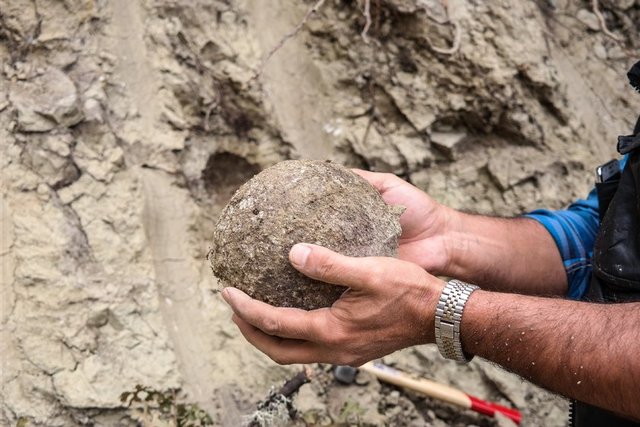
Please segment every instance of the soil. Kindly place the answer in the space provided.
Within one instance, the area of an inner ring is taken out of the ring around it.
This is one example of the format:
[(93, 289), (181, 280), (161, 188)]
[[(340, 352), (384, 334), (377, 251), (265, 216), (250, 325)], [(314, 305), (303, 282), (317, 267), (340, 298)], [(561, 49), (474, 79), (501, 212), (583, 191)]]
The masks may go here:
[[(283, 160), (308, 158), (398, 174), (449, 206), (481, 213), (511, 215), (540, 207), (560, 208), (591, 189), (593, 168), (614, 155), (616, 135), (629, 132), (640, 109), (640, 98), (629, 89), (624, 75), (640, 48), (640, 0), (599, 1), (606, 25), (616, 39), (604, 32), (589, 0), (520, 2), (450, 1), (448, 11), (436, 0), (371, 0), (371, 25), (364, 40), (363, 0), (329, 0), (263, 65), (263, 57), (302, 20), (315, 1), (187, 0), (0, 0), (0, 191), (1, 247), (0, 348), (1, 360), (0, 425), (15, 426), (135, 426), (136, 413), (120, 401), (120, 395), (139, 384), (159, 390), (180, 389), (179, 400), (196, 404), (210, 414), (216, 425), (237, 426), (273, 388), (295, 375), (301, 367), (276, 365), (245, 342), (233, 324), (204, 257), (218, 216), (238, 186), (259, 171)], [(317, 376), (294, 397), (294, 406), (310, 425), (505, 426), (509, 421), (489, 419), (367, 379), (357, 386), (341, 386), (332, 379), (330, 366), (314, 366)], [(442, 360), (432, 345), (407, 349), (384, 358), (386, 362), (523, 411), (523, 426), (561, 426), (566, 422), (567, 401), (479, 359), (463, 367)]]

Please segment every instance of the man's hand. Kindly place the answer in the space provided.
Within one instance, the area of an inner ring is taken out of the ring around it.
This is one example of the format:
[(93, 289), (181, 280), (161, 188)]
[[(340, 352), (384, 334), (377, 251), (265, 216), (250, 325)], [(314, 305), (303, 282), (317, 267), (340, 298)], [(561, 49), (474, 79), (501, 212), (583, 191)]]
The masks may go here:
[(449, 250), (446, 245), (448, 221), (454, 211), (436, 202), (424, 192), (393, 174), (372, 172), (356, 169), (352, 170), (365, 179), (377, 189), (386, 203), (390, 205), (400, 205), (406, 208), (400, 219), (402, 234), (399, 241), (398, 258), (417, 264), (433, 274), (445, 274), (449, 260)]
[(407, 207), (400, 219), (403, 232), (399, 241), (398, 258), (418, 264), (432, 274), (448, 276), (471, 282), (487, 289), (541, 295), (565, 295), (567, 288), (567, 278), (559, 251), (552, 237), (537, 221), (526, 218), (497, 218), (463, 213), (439, 204), (422, 191), (394, 175), (354, 170), (358, 174), (371, 183), (380, 193), (387, 204)]
[(277, 308), (251, 298), (235, 288), (225, 288), (221, 294), (234, 311), (233, 320), (249, 342), (280, 364), (322, 362), (357, 366), (369, 360), (380, 357), (405, 347), (434, 341), (434, 312), (444, 282), (432, 276), (415, 264), (392, 258), (372, 257), (360, 258), (346, 257), (322, 247), (308, 244), (297, 244), (290, 251), (290, 260), (293, 266), (307, 276), (325, 282), (325, 286), (342, 285), (350, 288), (330, 307), (311, 311), (292, 308)]

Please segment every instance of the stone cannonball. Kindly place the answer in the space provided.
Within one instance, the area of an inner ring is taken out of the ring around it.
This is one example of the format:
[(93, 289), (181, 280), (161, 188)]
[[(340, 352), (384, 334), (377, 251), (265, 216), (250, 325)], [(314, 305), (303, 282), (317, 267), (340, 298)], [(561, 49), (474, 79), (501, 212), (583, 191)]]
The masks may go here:
[(277, 164), (259, 173), (239, 188), (222, 212), (214, 231), (212, 251), (207, 255), (214, 274), (223, 286), (234, 286), (252, 297), (276, 306), (295, 307), (310, 310), (331, 305), (344, 292), (345, 288), (316, 281), (305, 276), (293, 268), (288, 259), (288, 253), (294, 244), (303, 242), (317, 244), (348, 256), (395, 256), (401, 230), (399, 218), (404, 208), (387, 205), (374, 187), (365, 180), (345, 167), (330, 162), (303, 160), (288, 160)]

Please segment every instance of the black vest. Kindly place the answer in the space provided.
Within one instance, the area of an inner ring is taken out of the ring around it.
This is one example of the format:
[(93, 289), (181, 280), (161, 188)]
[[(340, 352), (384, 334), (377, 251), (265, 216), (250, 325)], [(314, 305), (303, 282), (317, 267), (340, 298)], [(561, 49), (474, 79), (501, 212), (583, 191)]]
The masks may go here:
[[(593, 259), (593, 273), (590, 289), (584, 299), (605, 303), (640, 301), (640, 117), (636, 124), (633, 135), (619, 137), (617, 150), (621, 154), (629, 154), (628, 163), (620, 176), (606, 182), (596, 184), (600, 206), (601, 226), (595, 243)], [(639, 427), (638, 423), (621, 418), (605, 410), (580, 402), (573, 402), (572, 409), (573, 425), (577, 427), (607, 426), (626, 427)], [(635, 89), (640, 91), (640, 62), (637, 62), (628, 74), (630, 80)]]

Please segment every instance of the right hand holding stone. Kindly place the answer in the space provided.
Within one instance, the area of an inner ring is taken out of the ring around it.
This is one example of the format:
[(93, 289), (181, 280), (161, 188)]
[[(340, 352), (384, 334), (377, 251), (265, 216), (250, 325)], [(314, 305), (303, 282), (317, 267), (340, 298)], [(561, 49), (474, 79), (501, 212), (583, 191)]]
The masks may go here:
[(297, 244), (292, 249), (289, 257), (293, 266), (302, 273), (325, 283), (317, 286), (341, 285), (350, 288), (330, 307), (307, 311), (295, 308), (275, 307), (254, 299), (234, 288), (225, 288), (221, 295), (234, 311), (233, 320), (247, 340), (279, 364), (322, 362), (356, 366), (405, 347), (434, 341), (434, 316), (436, 303), (444, 286), (444, 281), (432, 276), (416, 265), (409, 262), (387, 257), (348, 257), (319, 246), (308, 244)]

